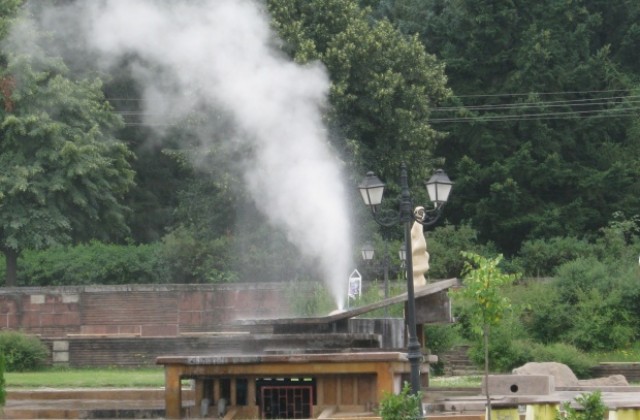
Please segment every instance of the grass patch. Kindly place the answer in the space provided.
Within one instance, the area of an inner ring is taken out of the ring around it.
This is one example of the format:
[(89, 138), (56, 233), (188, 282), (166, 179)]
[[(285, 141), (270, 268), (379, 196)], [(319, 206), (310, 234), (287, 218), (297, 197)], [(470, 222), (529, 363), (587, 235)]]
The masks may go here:
[(453, 376), (449, 377), (441, 376), (431, 376), (429, 379), (429, 387), (453, 387), (470, 388), (481, 387), (482, 381), (482, 376), (478, 375), (473, 375), (469, 376)]
[(599, 362), (636, 362), (640, 361), (640, 343), (637, 343), (626, 349), (621, 349), (608, 352), (595, 352), (590, 355)]
[(66, 369), (54, 368), (28, 372), (5, 372), (6, 388), (91, 388), (112, 387), (116, 388), (141, 387), (164, 387), (164, 368), (123, 369), (109, 368)]

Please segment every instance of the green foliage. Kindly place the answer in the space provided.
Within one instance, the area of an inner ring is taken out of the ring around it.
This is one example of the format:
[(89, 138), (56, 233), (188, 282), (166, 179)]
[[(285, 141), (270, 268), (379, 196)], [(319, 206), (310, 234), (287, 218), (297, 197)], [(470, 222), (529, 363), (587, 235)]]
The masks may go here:
[(575, 304), (586, 294), (588, 294), (607, 278), (610, 274), (608, 267), (604, 264), (594, 258), (582, 259), (582, 258), (567, 263), (559, 267), (554, 285), (556, 290), (559, 294), (561, 300), (570, 304)]
[(432, 106), (449, 95), (443, 65), (432, 55), (426, 54), (424, 47), (416, 37), (404, 37), (388, 20), (372, 20), (368, 10), (360, 8), (357, 2), (346, 0), (269, 0), (267, 4), (276, 30), (285, 41), (287, 51), (296, 61), (304, 63), (318, 59), (326, 66), (332, 83), (329, 98), (332, 107), (328, 112), (327, 123), (342, 134), (334, 139), (334, 146), (345, 154), (348, 164), (368, 165), (383, 179), (395, 179), (400, 160), (405, 159), (411, 169), (412, 185), (419, 185), (433, 168), (432, 153), (436, 141), (442, 137), (441, 133), (433, 129), (428, 121)]
[(5, 369), (5, 365), (6, 363), (4, 354), (0, 353), (0, 407), (4, 406), (6, 401), (6, 382), (4, 377)]
[(462, 256), (466, 259), (463, 274), (463, 287), (455, 292), (453, 296), (469, 303), (470, 323), (473, 332), (479, 335), (483, 335), (485, 326), (498, 325), (503, 318), (505, 313), (511, 306), (509, 301), (502, 293), (504, 288), (514, 282), (517, 276), (512, 274), (504, 274), (498, 266), (503, 258), (501, 255), (491, 259), (483, 257), (477, 254), (463, 252)]
[(563, 343), (554, 343), (547, 345), (521, 342), (525, 346), (529, 346), (532, 353), (532, 357), (531, 361), (542, 362), (557, 362), (567, 365), (574, 373), (579, 378), (588, 378), (592, 376), (592, 369), (597, 363), (595, 359), (583, 351), (572, 345)]
[(426, 346), (431, 354), (439, 354), (449, 350), (460, 341), (459, 327), (455, 324), (447, 324), (439, 325), (436, 324), (432, 325), (425, 325), (424, 327)]
[(233, 268), (233, 262), (230, 247), (231, 238), (227, 236), (222, 236), (210, 239), (196, 237), (194, 233), (186, 228), (180, 227), (165, 236), (162, 243), (161, 256), (167, 277), (174, 283), (220, 283), (238, 281), (238, 274)]
[[(379, 10), (407, 34), (418, 34), (429, 52), (436, 54), (445, 62), (449, 85), (457, 96), (447, 106), (434, 109), (432, 123), (436, 129), (451, 133), (446, 140), (438, 143), (437, 153), (454, 166), (447, 171), (456, 182), (455, 198), (447, 207), (447, 217), (455, 223), (467, 221), (478, 230), (480, 241), (493, 240), (506, 255), (514, 255), (525, 240), (593, 234), (607, 224), (613, 212), (621, 210), (632, 215), (638, 207), (637, 137), (631, 132), (635, 119), (622, 110), (625, 101), (611, 100), (611, 91), (620, 90), (633, 96), (637, 70), (628, 63), (638, 63), (638, 52), (630, 53), (630, 46), (638, 39), (637, 18), (640, 6), (623, 0), (608, 2), (489, 2), (482, 0), (447, 2), (440, 0), (393, 0)], [(608, 104), (586, 116), (580, 103), (601, 101)]]
[(300, 281), (290, 282), (290, 286), (287, 290), (287, 298), (291, 305), (295, 316), (299, 316), (308, 317), (326, 315), (336, 309), (336, 304), (331, 296), (322, 283), (318, 282)]
[[(508, 372), (529, 362), (555, 362), (565, 364), (580, 378), (588, 378), (592, 376), (592, 368), (597, 364), (594, 358), (572, 345), (561, 343), (543, 344), (524, 338), (513, 338), (507, 334), (503, 336), (495, 330), (491, 337), (489, 357), (491, 372)], [(478, 341), (469, 348), (469, 357), (478, 367), (484, 363), (484, 350)]]
[[(20, 259), (20, 268), (18, 278), (18, 284), (22, 286), (36, 286), (109, 285), (139, 283), (167, 283), (171, 281), (165, 269), (166, 262), (162, 259), (162, 244), (158, 243), (147, 245), (114, 245), (93, 241), (88, 244), (67, 247), (59, 246), (40, 251), (26, 251)], [(0, 261), (0, 270), (3, 265)]]
[[(500, 324), (492, 326), (488, 342), (489, 371), (506, 372), (531, 360), (527, 360), (528, 355), (521, 353), (515, 344), (526, 337), (518, 321), (517, 317), (513, 316), (507, 316)], [(485, 352), (484, 341), (477, 338), (470, 343), (469, 355), (471, 360), (478, 366), (482, 366), (485, 360)]]
[(637, 335), (632, 320), (633, 315), (625, 308), (620, 306), (622, 302), (621, 292), (617, 290), (612, 290), (608, 292), (603, 292), (594, 289), (580, 296), (579, 301), (573, 308), (573, 326), (566, 334), (566, 340), (587, 351), (595, 351), (610, 350), (618, 348), (624, 348), (630, 345)]
[(52, 246), (97, 238), (103, 240), (122, 239), (130, 233), (125, 219), (127, 209), (121, 201), (133, 183), (134, 174), (128, 162), (133, 156), (126, 146), (112, 135), (123, 124), (123, 120), (104, 99), (101, 80), (72, 80), (67, 69), (57, 57), (48, 57), (34, 45), (33, 56), (21, 56), (8, 53), (7, 66), (0, 66), (0, 79), (4, 84), (2, 105), (0, 111), (0, 190), (2, 202), (0, 209), (0, 248), (8, 259), (7, 285), (13, 285), (16, 279), (15, 264), (18, 255), (25, 249), (41, 249)]
[[(20, 6), (23, 2), (23, 0), (0, 0), (0, 41), (7, 35), (10, 26), (13, 21), (13, 19), (17, 13)], [(0, 63), (3, 61), (0, 57)]]
[(593, 246), (586, 241), (577, 239), (573, 237), (555, 237), (548, 240), (540, 239), (530, 240), (523, 243), (519, 253), (519, 260), (526, 276), (543, 277), (554, 275), (557, 268), (564, 263), (583, 257), (589, 256), (593, 254)]
[[(374, 280), (363, 285), (362, 295), (354, 299), (350, 299), (349, 306), (352, 307), (356, 307), (363, 306), (381, 301), (384, 297), (384, 284)], [(381, 318), (387, 316), (401, 318), (404, 316), (404, 305), (401, 303), (387, 307), (386, 314), (384, 308), (375, 310), (363, 315), (364, 317), (371, 318)], [(389, 296), (392, 297), (406, 292), (406, 280), (389, 280)]]
[(580, 409), (576, 408), (573, 408), (569, 402), (563, 403), (560, 411), (556, 415), (556, 420), (561, 420), (565, 419), (570, 420), (602, 420), (605, 416), (608, 410), (602, 399), (601, 391), (597, 391), (587, 394), (582, 394), (576, 397), (575, 400), (581, 407)]
[(49, 352), (47, 348), (37, 337), (27, 335), (17, 332), (0, 332), (0, 354), (4, 356), (7, 372), (35, 370), (43, 367), (47, 360)]
[[(558, 269), (558, 274), (552, 285), (554, 290), (567, 311), (572, 313), (565, 332), (558, 337), (574, 344), (584, 350), (590, 351), (597, 350), (601, 351), (627, 347), (637, 336), (638, 315), (632, 310), (637, 306), (633, 302), (639, 295), (636, 276), (618, 266), (608, 265), (593, 259), (580, 259), (565, 264)], [(538, 327), (544, 328), (544, 324)]]
[(416, 394), (412, 394), (409, 384), (405, 381), (403, 388), (399, 394), (395, 394), (385, 393), (380, 402), (378, 413), (383, 420), (407, 420), (420, 418), (420, 406), (422, 398), (420, 393)]
[(472, 252), (483, 255), (493, 253), (493, 249), (491, 245), (482, 245), (478, 242), (477, 235), (477, 231), (467, 224), (456, 226), (447, 223), (446, 225), (437, 227), (427, 233), (427, 245), (430, 258), (430, 268), (428, 272), (429, 278), (434, 279), (459, 278), (462, 274), (464, 266), (464, 259), (460, 258), (461, 252), (466, 251)]
[(522, 313), (521, 321), (529, 336), (534, 340), (541, 343), (546, 344), (559, 340), (562, 335), (571, 327), (572, 318), (570, 305), (563, 301), (559, 294), (555, 290), (551, 282), (545, 282), (535, 281), (523, 285), (520, 291), (519, 300), (527, 302), (527, 307)]
[[(426, 346), (430, 354), (439, 355), (449, 350), (460, 341), (461, 337), (460, 336), (458, 325), (454, 324), (446, 324), (442, 325), (425, 325), (424, 330)], [(434, 375), (440, 375), (444, 373), (444, 363), (442, 360), (438, 360), (438, 362), (430, 364), (430, 369)]]

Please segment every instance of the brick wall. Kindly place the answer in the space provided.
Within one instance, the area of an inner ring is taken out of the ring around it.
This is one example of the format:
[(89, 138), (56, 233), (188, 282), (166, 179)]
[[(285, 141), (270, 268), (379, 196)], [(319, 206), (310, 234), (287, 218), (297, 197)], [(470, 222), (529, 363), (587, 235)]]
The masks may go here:
[(187, 333), (215, 331), (232, 328), (235, 320), (283, 317), (290, 315), (287, 294), (288, 283), (261, 283), (253, 284), (237, 283), (217, 285), (145, 285), (15, 288), (0, 288), (0, 330), (16, 330), (39, 335), (44, 338), (55, 338), (79, 335), (128, 335), (144, 337), (178, 336)]

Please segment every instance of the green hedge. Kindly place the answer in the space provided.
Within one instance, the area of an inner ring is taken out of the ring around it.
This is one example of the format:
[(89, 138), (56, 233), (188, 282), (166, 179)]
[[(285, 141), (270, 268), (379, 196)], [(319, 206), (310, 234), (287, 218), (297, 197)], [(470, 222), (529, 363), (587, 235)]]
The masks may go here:
[[(134, 245), (116, 245), (92, 242), (88, 244), (71, 247), (54, 247), (41, 251), (25, 251), (18, 260), (18, 285), (25, 286), (94, 285), (92, 284), (108, 285), (127, 284), (166, 283), (170, 282), (167, 268), (162, 257), (162, 244)], [(3, 258), (0, 264), (0, 270), (4, 270), (5, 263)]]
[(45, 365), (49, 356), (49, 350), (37, 337), (23, 334), (18, 332), (0, 332), (0, 355), (2, 355), (6, 364), (5, 367), (7, 371), (26, 371), (39, 369)]

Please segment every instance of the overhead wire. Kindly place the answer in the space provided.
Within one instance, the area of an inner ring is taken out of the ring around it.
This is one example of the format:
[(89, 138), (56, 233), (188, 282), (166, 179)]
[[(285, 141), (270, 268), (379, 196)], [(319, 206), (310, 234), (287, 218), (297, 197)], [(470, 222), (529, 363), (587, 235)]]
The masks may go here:
[[(629, 90), (587, 90), (581, 91), (534, 92), (459, 95), (455, 95), (450, 98), (462, 99), (464, 103), (470, 99), (483, 98), (487, 99), (504, 98), (510, 101), (505, 103), (463, 104), (456, 106), (433, 107), (430, 111), (433, 118), (429, 118), (429, 123), (458, 123), (514, 121), (589, 118), (617, 118), (634, 116), (640, 114), (640, 95), (621, 95)], [(116, 106), (116, 102), (133, 103), (145, 101), (141, 98), (119, 97), (105, 98), (114, 104), (116, 111), (126, 118), (125, 125), (130, 126), (169, 126), (175, 124), (149, 123), (144, 123), (140, 121), (130, 121), (133, 119), (160, 115), (142, 110), (126, 110)], [(594, 97), (567, 99), (558, 99), (540, 100), (528, 102), (517, 98), (527, 97), (531, 98), (557, 96), (597, 95)], [(460, 115), (464, 112), (473, 115)], [(447, 112), (454, 115), (446, 116)]]
[[(491, 104), (462, 104), (458, 106), (450, 106), (436, 107), (430, 110), (433, 117), (429, 119), (429, 123), (456, 123), (504, 121), (523, 121), (537, 119), (543, 120), (556, 119), (599, 118), (618, 118), (638, 115), (640, 111), (640, 95), (620, 95), (621, 90), (610, 90), (608, 91), (577, 91), (537, 93), (517, 93), (457, 96), (457, 98), (489, 98), (504, 97), (511, 100), (515, 97), (539, 97), (545, 95), (561, 95), (610, 94), (606, 96), (572, 99), (559, 99), (541, 100), (528, 102), (522, 101)], [(446, 117), (446, 113), (457, 114)], [(460, 113), (468, 113), (472, 115), (464, 115)]]

